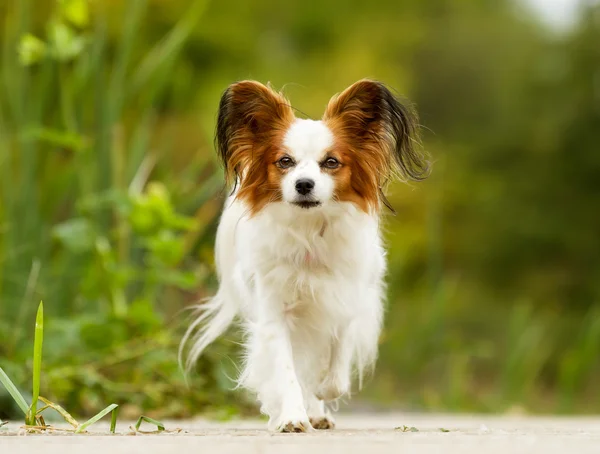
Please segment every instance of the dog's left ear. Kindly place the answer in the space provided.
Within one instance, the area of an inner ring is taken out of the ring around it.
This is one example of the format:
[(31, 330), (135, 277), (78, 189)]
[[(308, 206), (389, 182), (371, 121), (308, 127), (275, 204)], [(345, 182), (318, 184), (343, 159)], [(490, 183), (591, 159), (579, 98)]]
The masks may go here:
[(365, 153), (380, 154), (377, 165), (385, 167), (377, 169), (382, 173), (379, 183), (382, 186), (393, 173), (398, 173), (401, 178), (407, 180), (423, 180), (429, 174), (429, 164), (419, 150), (418, 126), (416, 113), (408, 105), (402, 104), (382, 82), (364, 79), (353, 84), (340, 94), (332, 98), (328, 105), (323, 119), (333, 127), (346, 143), (351, 144), (357, 154)]

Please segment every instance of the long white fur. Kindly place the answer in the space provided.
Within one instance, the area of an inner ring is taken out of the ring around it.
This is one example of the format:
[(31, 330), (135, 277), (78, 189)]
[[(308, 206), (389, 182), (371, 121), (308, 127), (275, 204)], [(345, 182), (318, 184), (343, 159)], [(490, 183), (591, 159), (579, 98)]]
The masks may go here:
[[(377, 214), (367, 214), (348, 202), (337, 202), (334, 196), (334, 180), (317, 165), (333, 142), (332, 132), (321, 121), (297, 120), (286, 133), (284, 145), (297, 164), (282, 180), (283, 201), (268, 204), (255, 215), (250, 216), (248, 207), (232, 194), (226, 202), (216, 237), (216, 261), (220, 284), (216, 296), (201, 306), (202, 313), (188, 331), (183, 343), (192, 337), (193, 343), (186, 365), (190, 368), (203, 350), (223, 332), (238, 317), (246, 333), (244, 367), (238, 382), (257, 394), (263, 412), (269, 416), (269, 429), (278, 430), (288, 428), (311, 429), (309, 420), (332, 419), (324, 405), (350, 393), (353, 370), (360, 376), (376, 359), (383, 312), (383, 276), (385, 272), (385, 254), (380, 236), (379, 218)], [(314, 192), (321, 203), (319, 207), (304, 209), (292, 204), (297, 195), (292, 187), (298, 178), (312, 178), (315, 182)]]

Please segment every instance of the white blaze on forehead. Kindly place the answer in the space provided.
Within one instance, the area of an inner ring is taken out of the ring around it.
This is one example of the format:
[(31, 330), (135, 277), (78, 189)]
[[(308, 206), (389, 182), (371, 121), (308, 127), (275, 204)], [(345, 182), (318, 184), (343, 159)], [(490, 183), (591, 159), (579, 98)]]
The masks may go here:
[(306, 160), (320, 160), (328, 149), (332, 147), (334, 138), (332, 132), (322, 121), (318, 121), (307, 119), (297, 119), (290, 127), (285, 135), (283, 143), (285, 147), (295, 159), (299, 161)]

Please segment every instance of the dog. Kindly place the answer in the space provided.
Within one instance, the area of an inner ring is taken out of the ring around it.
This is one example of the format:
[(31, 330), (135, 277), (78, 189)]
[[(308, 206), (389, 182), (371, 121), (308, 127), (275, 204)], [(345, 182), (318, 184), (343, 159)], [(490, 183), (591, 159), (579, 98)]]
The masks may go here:
[(298, 119), (284, 95), (256, 81), (240, 81), (229, 86), (220, 99), (215, 142), (231, 193), (227, 199), (217, 231), (215, 257), (220, 285), (215, 296), (200, 306), (200, 313), (183, 337), (180, 356), (187, 343), (191, 343), (185, 366), (189, 370), (206, 347), (239, 318), (245, 332), (244, 365), (237, 383), (257, 394), (263, 413), (269, 416), (268, 429), (281, 432), (304, 432), (335, 427), (328, 404), (350, 394), (352, 377), (358, 375), (359, 385), (365, 372), (371, 370), (376, 359), (384, 309), (385, 250), (382, 242), (380, 224), (384, 206), (391, 208), (383, 191), (393, 176), (405, 180), (422, 180), (427, 176), (429, 165), (419, 147), (417, 117), (410, 105), (399, 100), (382, 82), (363, 79), (331, 99), (321, 120)]

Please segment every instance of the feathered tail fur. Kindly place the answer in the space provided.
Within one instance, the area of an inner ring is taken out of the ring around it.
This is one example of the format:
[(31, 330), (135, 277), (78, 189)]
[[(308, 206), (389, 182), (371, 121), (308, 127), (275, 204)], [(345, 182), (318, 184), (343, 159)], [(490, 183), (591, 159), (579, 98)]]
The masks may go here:
[[(238, 309), (234, 304), (228, 303), (219, 293), (213, 297), (206, 300), (195, 308), (196, 317), (194, 321), (187, 330), (180, 344), (179, 351), (179, 364), (184, 370), (186, 374), (190, 372), (196, 362), (206, 347), (216, 340), (219, 336), (223, 334), (232, 323), (237, 315)], [(189, 342), (192, 345), (186, 355), (186, 349)]]

